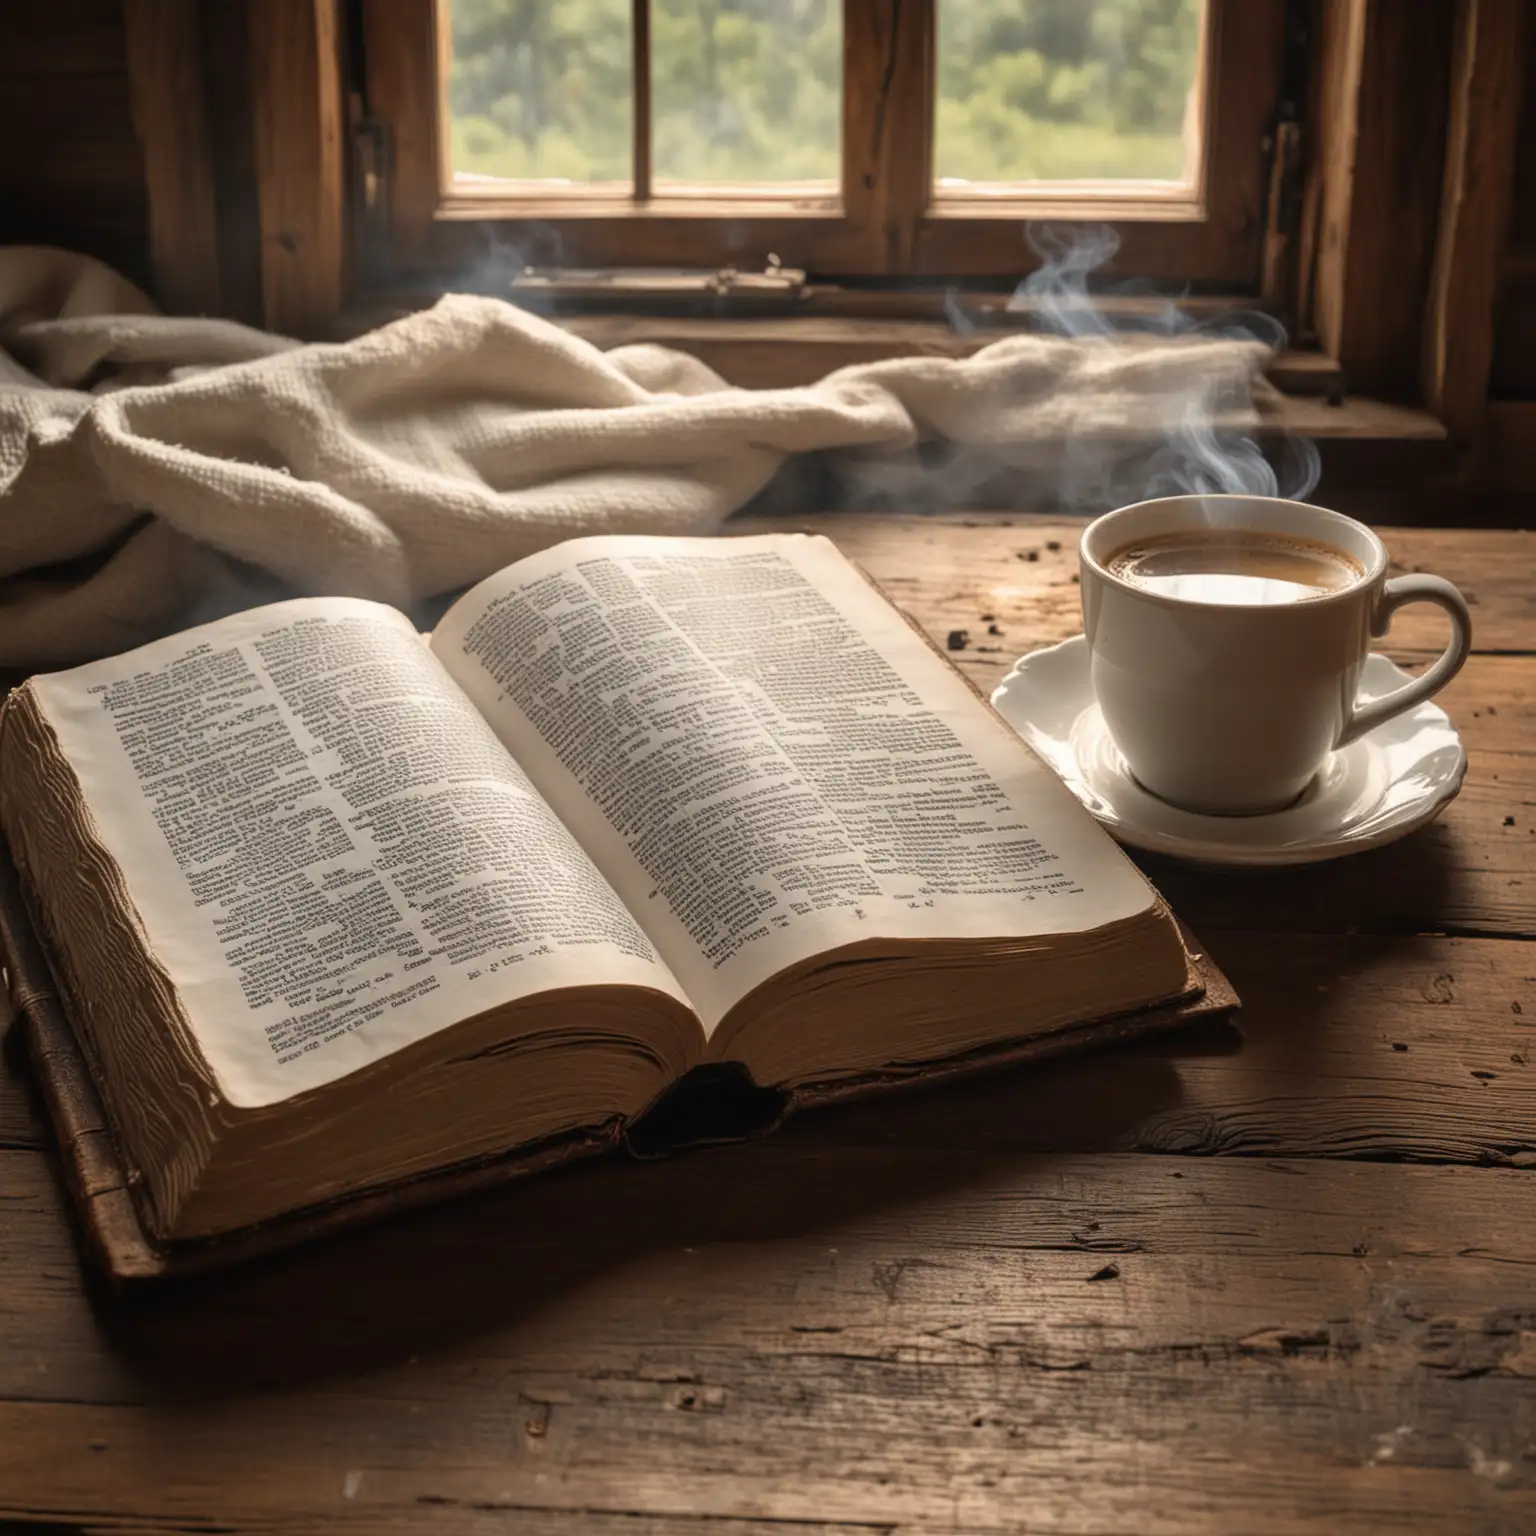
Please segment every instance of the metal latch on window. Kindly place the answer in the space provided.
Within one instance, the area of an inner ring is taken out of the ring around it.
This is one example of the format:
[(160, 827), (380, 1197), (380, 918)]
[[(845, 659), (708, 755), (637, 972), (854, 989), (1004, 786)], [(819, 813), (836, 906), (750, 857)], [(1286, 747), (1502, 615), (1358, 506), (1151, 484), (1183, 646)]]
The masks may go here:
[(772, 256), (761, 273), (729, 267), (714, 269), (583, 269), (528, 266), (510, 280), (512, 296), (598, 306), (621, 303), (625, 308), (644, 307), (729, 309), (734, 312), (793, 309), (805, 291), (806, 275), (804, 270), (785, 268)]

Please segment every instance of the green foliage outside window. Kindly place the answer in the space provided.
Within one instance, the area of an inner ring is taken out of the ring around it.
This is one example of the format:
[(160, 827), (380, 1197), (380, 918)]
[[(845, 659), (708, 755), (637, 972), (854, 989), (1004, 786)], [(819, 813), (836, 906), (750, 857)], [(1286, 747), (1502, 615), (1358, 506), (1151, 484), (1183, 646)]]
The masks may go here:
[[(1184, 123), (1198, 48), (1201, 0), (940, 0), (935, 174), (942, 179), (1001, 181), (1089, 178), (1178, 179), (1185, 171)], [(653, 163), (656, 182), (836, 182), (841, 158), (842, 0), (652, 0)], [(453, 0), (452, 163), (458, 173), (499, 177), (622, 182), (630, 178), (632, 98), (630, 0)]]

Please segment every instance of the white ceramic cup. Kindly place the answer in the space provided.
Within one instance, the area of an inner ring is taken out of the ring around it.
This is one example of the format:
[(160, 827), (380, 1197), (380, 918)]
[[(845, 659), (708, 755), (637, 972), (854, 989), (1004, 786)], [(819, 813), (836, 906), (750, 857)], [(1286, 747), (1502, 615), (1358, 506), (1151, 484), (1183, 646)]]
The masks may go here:
[[(1247, 495), (1188, 495), (1143, 502), (1103, 515), (1086, 528), (1080, 546), (1081, 594), (1094, 695), (1130, 771), (1148, 791), (1177, 806), (1212, 814), (1255, 814), (1282, 808), (1299, 796), (1331, 752), (1439, 691), (1459, 672), (1471, 648), (1471, 623), (1466, 601), (1451, 582), (1419, 573), (1388, 579), (1388, 550), (1369, 528), (1339, 513), (1298, 502)], [(1112, 574), (1107, 563), (1128, 546), (1171, 534), (1234, 529), (1299, 537), (1341, 550), (1363, 569), (1360, 578), (1336, 592), (1289, 604), (1243, 605), (1191, 601), (1142, 589)], [(1384, 635), (1396, 608), (1415, 599), (1438, 604), (1450, 617), (1453, 635), (1445, 651), (1422, 675), (1382, 698), (1361, 703), (1356, 694), (1372, 638)]]

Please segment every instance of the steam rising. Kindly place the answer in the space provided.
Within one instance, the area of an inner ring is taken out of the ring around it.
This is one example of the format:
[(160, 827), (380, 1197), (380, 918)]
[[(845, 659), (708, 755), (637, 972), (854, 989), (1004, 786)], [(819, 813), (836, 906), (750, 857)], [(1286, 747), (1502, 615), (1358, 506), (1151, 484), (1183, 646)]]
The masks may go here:
[(1026, 242), (1041, 259), (1041, 266), (1018, 285), (1014, 298), (1030, 300), (1045, 330), (1069, 337), (1110, 339), (1116, 334), (1113, 325), (1088, 292), (1088, 277), (1109, 263), (1118, 251), (1119, 239), (1115, 231), (1106, 224), (1074, 225), (1058, 223), (1037, 223), (1026, 226)]
[[(1252, 387), (1244, 400), (1242, 382), (1214, 368), (1206, 374), (1196, 370), (1183, 388), (1169, 391), (1163, 404), (1163, 437), (1123, 466), (1132, 481), (1104, 499), (1123, 472), (1121, 464), (1104, 465), (1102, 449), (1076, 440), (1068, 445), (1061, 497), (1073, 511), (1094, 512), (1125, 501), (1180, 494), (1241, 493), (1302, 499), (1316, 486), (1321, 467), (1315, 444), (1301, 438), (1282, 439), (1278, 465), (1271, 463), (1247, 428), (1224, 425), (1252, 407)], [(1090, 294), (1087, 280), (1117, 254), (1120, 239), (1108, 225), (1029, 225), (1025, 236), (1043, 264), (1020, 284), (1016, 295), (1029, 300), (1043, 329), (1062, 336), (1114, 346), (1134, 344)], [(1286, 345), (1285, 329), (1273, 316), (1257, 311), (1235, 311), (1200, 325), (1166, 300), (1138, 323), (1158, 337), (1257, 344), (1273, 356)], [(1146, 291), (1126, 286), (1121, 294), (1144, 296)]]
[[(1286, 344), (1285, 330), (1273, 316), (1256, 311), (1228, 313), (1213, 321), (1198, 322), (1146, 284), (1127, 283), (1110, 292), (1147, 301), (1128, 316), (1097, 302), (1089, 284), (1118, 252), (1118, 236), (1108, 225), (1030, 224), (1025, 236), (1042, 263), (1016, 290), (1015, 305), (1029, 310), (1036, 332), (1055, 339), (1059, 411), (1045, 406), (1030, 415), (1001, 408), (962, 442), (930, 446), (920, 467), (863, 462), (843, 472), (842, 492), (856, 505), (919, 507), (930, 511), (989, 501), (1090, 515), (1136, 501), (1175, 494), (1242, 493), (1303, 499), (1317, 484), (1321, 467), (1315, 444), (1298, 437), (1272, 438), (1269, 458), (1255, 437), (1258, 396), (1272, 392), (1261, 369)], [(974, 329), (949, 294), (944, 306), (958, 332)], [(1040, 338), (1016, 337), (997, 344), (1002, 348), (1041, 348)]]

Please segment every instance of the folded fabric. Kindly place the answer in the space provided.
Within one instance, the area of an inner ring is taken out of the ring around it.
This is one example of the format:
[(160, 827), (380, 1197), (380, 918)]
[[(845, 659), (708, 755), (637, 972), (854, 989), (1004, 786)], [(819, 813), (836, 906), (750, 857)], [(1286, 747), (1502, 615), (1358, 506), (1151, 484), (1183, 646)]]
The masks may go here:
[(607, 353), (500, 299), (459, 294), (346, 343), (306, 345), (217, 319), (163, 317), (144, 293), (92, 258), (35, 247), (0, 252), (0, 667), (32, 668), (66, 664), (124, 648), (203, 617), (287, 593), (361, 595), (405, 606), (463, 586), (549, 543), (586, 533), (707, 533), (761, 489), (788, 455), (826, 448), (892, 453), (930, 436), (997, 445), (1021, 464), (1096, 434), (1160, 433), (1191, 398), (1249, 419), (1254, 381), (1269, 351), (1259, 342), (1197, 336), (1131, 348), (1031, 334), (1007, 336), (964, 360), (918, 357), (845, 368), (804, 389), (746, 390), (730, 387), (695, 358), (654, 346), (622, 346)]

